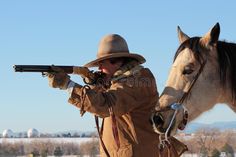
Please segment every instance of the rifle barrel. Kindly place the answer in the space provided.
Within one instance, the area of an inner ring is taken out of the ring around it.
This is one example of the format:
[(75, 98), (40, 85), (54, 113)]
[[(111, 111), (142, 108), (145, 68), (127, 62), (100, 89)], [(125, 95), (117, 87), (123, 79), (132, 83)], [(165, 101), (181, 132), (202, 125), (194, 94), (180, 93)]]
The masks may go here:
[[(16, 73), (17, 72), (53, 72), (55, 71), (51, 68), (52, 66), (50, 65), (14, 65), (13, 67)], [(73, 66), (57, 66), (53, 65), (53, 66), (58, 67), (62, 69), (67, 73), (69, 74), (73, 73)]]

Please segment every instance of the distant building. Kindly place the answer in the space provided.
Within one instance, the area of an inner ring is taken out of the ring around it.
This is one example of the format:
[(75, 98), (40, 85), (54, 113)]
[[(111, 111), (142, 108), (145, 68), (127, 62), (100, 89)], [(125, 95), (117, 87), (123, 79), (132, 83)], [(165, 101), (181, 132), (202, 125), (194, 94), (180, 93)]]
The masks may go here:
[(32, 128), (30, 128), (27, 133), (28, 138), (34, 138), (39, 137), (39, 133), (36, 129)]
[(13, 138), (14, 136), (14, 134), (12, 130), (8, 129), (7, 129), (3, 131), (2, 136), (4, 138)]

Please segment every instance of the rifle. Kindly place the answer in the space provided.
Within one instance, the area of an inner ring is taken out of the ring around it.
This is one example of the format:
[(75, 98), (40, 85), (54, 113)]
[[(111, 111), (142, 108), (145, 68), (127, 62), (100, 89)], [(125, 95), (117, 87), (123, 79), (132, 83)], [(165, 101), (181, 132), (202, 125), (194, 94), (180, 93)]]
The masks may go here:
[(44, 77), (45, 73), (56, 73), (59, 71), (56, 71), (52, 68), (53, 66), (62, 69), (62, 71), (68, 74), (77, 74), (82, 76), (84, 82), (87, 84), (93, 85), (98, 83), (98, 81), (102, 81), (99, 79), (103, 79), (105, 75), (104, 73), (98, 71), (94, 71), (96, 72), (90, 70), (86, 67), (78, 66), (67, 66), (43, 65), (14, 65), (13, 67), (15, 72), (41, 72)]

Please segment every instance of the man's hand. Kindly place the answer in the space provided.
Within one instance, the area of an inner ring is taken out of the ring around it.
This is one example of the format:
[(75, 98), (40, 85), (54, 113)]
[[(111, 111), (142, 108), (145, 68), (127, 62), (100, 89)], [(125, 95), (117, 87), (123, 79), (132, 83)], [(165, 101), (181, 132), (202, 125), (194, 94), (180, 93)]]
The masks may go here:
[(56, 72), (50, 73), (47, 74), (49, 83), (49, 86), (55, 88), (59, 88), (63, 90), (67, 89), (67, 87), (70, 81), (70, 76), (64, 72), (64, 70), (60, 68), (53, 66), (52, 65), (52, 69)]

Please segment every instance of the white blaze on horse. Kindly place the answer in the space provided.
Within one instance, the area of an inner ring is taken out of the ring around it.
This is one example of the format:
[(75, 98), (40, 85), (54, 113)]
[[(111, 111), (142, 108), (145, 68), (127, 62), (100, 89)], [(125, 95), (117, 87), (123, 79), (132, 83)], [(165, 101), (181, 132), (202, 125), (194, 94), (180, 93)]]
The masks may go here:
[[(181, 31), (178, 26), (178, 34), (180, 45), (175, 55), (173, 64), (171, 68), (167, 82), (156, 108), (156, 112), (152, 118), (154, 130), (162, 135), (168, 131), (168, 135), (174, 135), (179, 127), (181, 128), (187, 121), (183, 122), (184, 112), (182, 109), (186, 108), (189, 115), (189, 121), (191, 121), (204, 112), (210, 109), (219, 103), (227, 104), (236, 113), (236, 44), (218, 40), (220, 32), (220, 26), (218, 22), (207, 34), (202, 37), (189, 37)], [(178, 107), (182, 110), (175, 110), (171, 109), (170, 105), (177, 102), (183, 104), (184, 108)]]

